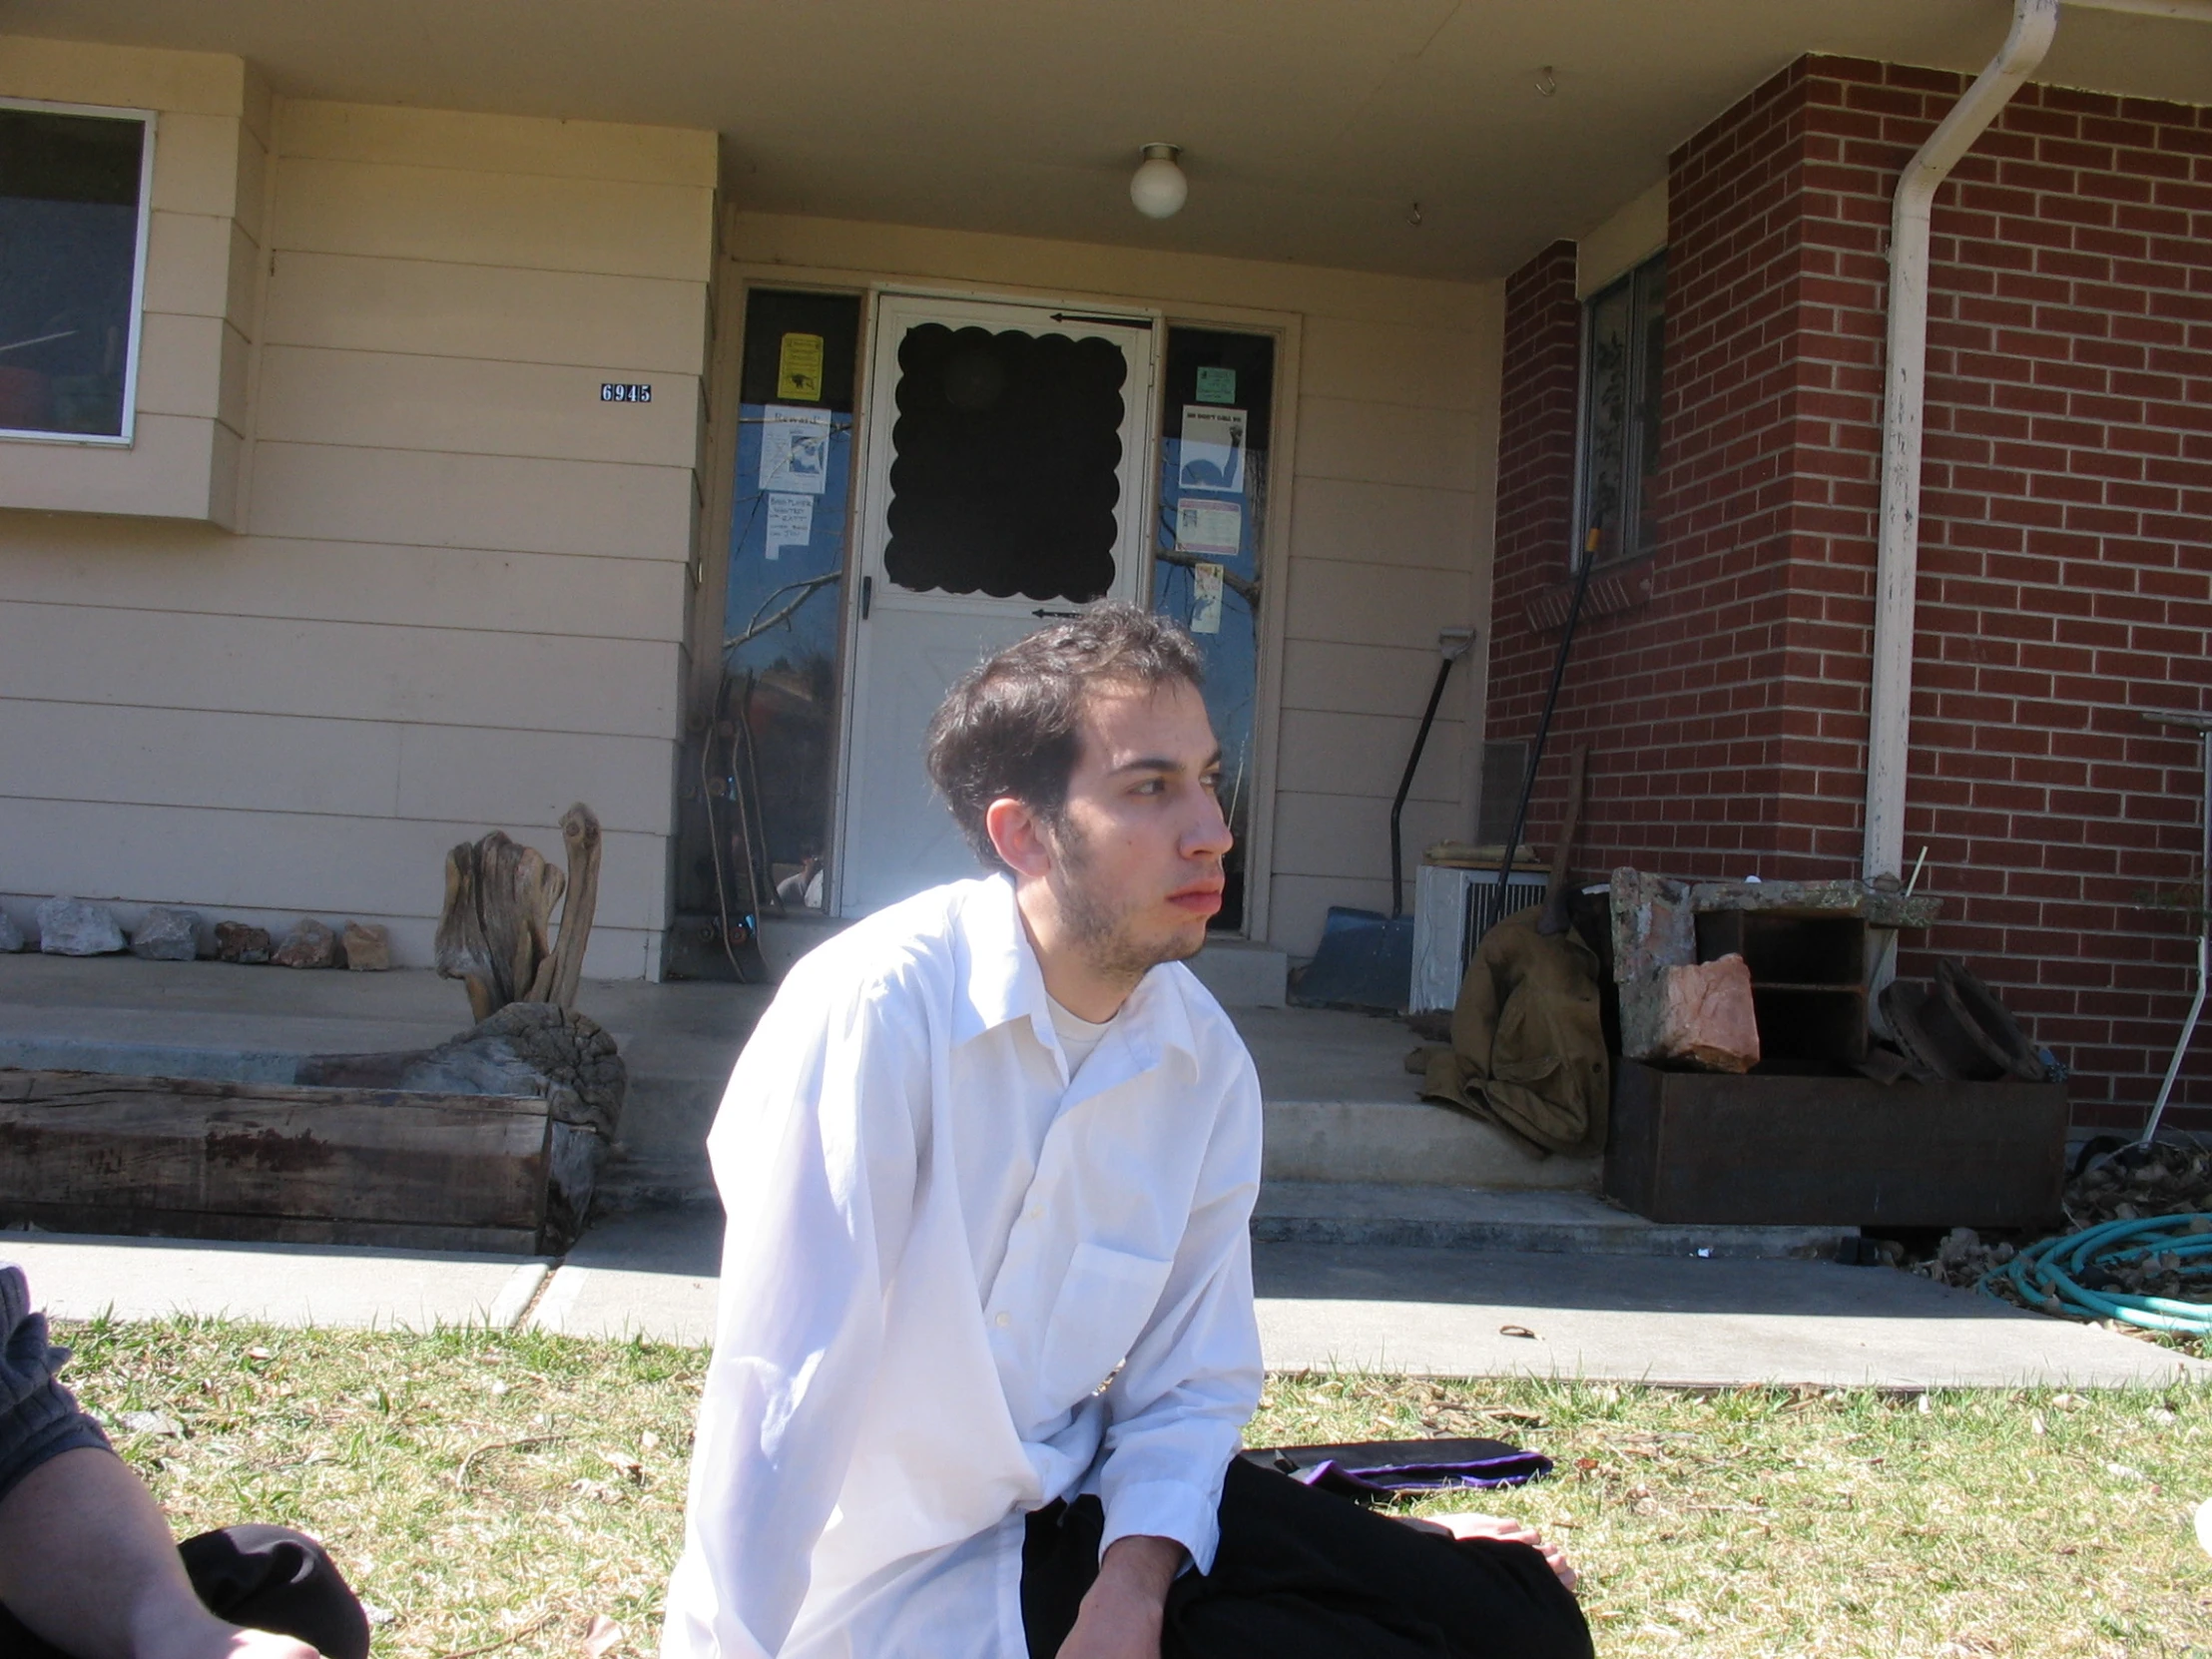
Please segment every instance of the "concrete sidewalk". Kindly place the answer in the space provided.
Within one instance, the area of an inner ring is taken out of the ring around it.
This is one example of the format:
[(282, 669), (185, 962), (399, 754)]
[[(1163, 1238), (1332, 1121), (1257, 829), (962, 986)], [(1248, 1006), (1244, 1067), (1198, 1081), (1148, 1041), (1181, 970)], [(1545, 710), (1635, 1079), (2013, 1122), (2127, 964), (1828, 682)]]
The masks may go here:
[[(1886, 1386), (2162, 1384), (2191, 1379), (2212, 1382), (2212, 1366), (2101, 1330), (2047, 1318), (1886, 1268), (1844, 1268), (1816, 1261), (1545, 1253), (1258, 1242), (1253, 1248), (1263, 1353), (1271, 1371), (1377, 1371), (1452, 1377), (1524, 1375), (1689, 1385), (1797, 1384)], [(530, 1318), (534, 1328), (570, 1335), (711, 1342), (721, 1217), (708, 1210), (617, 1217), (579, 1240)]]
[(397, 1252), (361, 1247), (279, 1245), (0, 1232), (0, 1261), (14, 1261), (26, 1273), (34, 1305), (61, 1319), (88, 1320), (105, 1314), (131, 1321), (190, 1315), (290, 1326), (429, 1329), (442, 1325), (511, 1328), (519, 1321), (548, 1279), (552, 1264), (535, 1259), (455, 1253)]
[[(1255, 1258), (1263, 1349), (1271, 1370), (1369, 1370), (1454, 1377), (1523, 1375), (1694, 1385), (2153, 1385), (2212, 1381), (2212, 1365), (2100, 1330), (2044, 1318), (1887, 1269), (1840, 1268), (1821, 1262), (1258, 1243)], [(474, 1324), (583, 1337), (706, 1343), (713, 1334), (721, 1220), (699, 1209), (621, 1215), (593, 1229), (563, 1262), (347, 1249), (0, 1234), (0, 1256), (26, 1268), (36, 1300), (61, 1317), (151, 1318), (181, 1313), (305, 1325), (414, 1328)]]

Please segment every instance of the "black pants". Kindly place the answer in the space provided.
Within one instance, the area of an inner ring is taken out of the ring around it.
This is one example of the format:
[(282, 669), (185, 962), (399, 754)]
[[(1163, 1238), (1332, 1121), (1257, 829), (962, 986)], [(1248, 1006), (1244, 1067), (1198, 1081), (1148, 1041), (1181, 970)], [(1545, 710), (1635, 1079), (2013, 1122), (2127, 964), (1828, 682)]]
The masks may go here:
[[(254, 1523), (201, 1534), (182, 1543), (178, 1548), (194, 1590), (213, 1613), (231, 1623), (296, 1638), (317, 1648), (328, 1659), (367, 1659), (370, 1643), (369, 1627), (361, 1606), (326, 1553), (312, 1538), (287, 1528)], [(68, 1651), (40, 1639), (0, 1605), (0, 1659), (69, 1659)]]
[[(1578, 1605), (1532, 1546), (1487, 1540), (1462, 1542), (1432, 1534), (1237, 1458), (1228, 1468), (1220, 1511), (1220, 1545), (1210, 1574), (1185, 1573), (1172, 1588), (1165, 1610), (1162, 1659), (1591, 1659), (1591, 1640)], [(1081, 1599), (1095, 1578), (1104, 1514), (1094, 1497), (1033, 1513), (1024, 1548), (1022, 1602), (1030, 1659), (1052, 1659), (1073, 1626)]]

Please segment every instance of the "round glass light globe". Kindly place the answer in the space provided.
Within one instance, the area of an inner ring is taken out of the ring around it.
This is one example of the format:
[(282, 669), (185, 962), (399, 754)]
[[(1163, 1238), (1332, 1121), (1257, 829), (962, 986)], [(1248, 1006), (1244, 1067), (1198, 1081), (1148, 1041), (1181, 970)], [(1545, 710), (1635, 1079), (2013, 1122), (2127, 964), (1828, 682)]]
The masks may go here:
[(1132, 176), (1129, 188), (1130, 199), (1139, 212), (1154, 219), (1168, 219), (1184, 208), (1188, 195), (1188, 178), (1171, 157), (1153, 155), (1143, 162)]

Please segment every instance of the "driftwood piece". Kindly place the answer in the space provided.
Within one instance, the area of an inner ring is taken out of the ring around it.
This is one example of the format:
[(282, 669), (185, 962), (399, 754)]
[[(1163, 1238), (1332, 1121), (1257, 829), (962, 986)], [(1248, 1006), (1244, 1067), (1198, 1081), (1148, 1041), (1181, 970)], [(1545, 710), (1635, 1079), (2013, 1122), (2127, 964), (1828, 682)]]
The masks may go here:
[[(495, 830), (474, 843), (459, 843), (446, 855), (445, 896), (435, 942), (435, 963), (440, 974), (464, 981), (473, 1017), (479, 1023), (512, 1002), (551, 1002), (573, 1007), (595, 908), (602, 837), (599, 823), (588, 807), (577, 803), (560, 820), (569, 872), (552, 867), (538, 852)], [(558, 946), (550, 945), (555, 907), (562, 907)]]
[(602, 826), (587, 805), (574, 804), (560, 820), (567, 864), (567, 884), (557, 941), (547, 962), (541, 967), (527, 999), (573, 1010), (580, 982), (583, 960), (594, 917), (602, 848)]
[(0, 1071), (0, 1220), (118, 1233), (515, 1251), (544, 1248), (554, 1123), (547, 1099), (241, 1083), (59, 1071)]
[(428, 1050), (315, 1055), (300, 1061), (294, 1074), (297, 1083), (317, 1086), (459, 1094), (524, 1095), (546, 1099), (556, 1120), (613, 1137), (626, 1095), (626, 1067), (611, 1036), (588, 1016), (542, 1003), (517, 1002), (506, 1007), (472, 1029)]

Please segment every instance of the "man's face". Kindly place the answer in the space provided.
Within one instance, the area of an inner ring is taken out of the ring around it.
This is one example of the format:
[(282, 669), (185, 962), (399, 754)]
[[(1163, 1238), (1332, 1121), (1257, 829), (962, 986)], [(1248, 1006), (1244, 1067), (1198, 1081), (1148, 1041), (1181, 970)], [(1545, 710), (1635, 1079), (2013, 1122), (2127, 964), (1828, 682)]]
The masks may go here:
[(1207, 922), (1222, 906), (1224, 856), (1233, 843), (1218, 797), (1221, 755), (1199, 690), (1180, 680), (1157, 688), (1098, 687), (1087, 697), (1080, 750), (1063, 811), (1046, 832), (1054, 862), (1047, 878), (1073, 938), (1095, 967), (1117, 977), (1140, 975), (1155, 963), (1194, 956), (1205, 944)]

